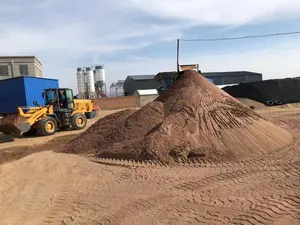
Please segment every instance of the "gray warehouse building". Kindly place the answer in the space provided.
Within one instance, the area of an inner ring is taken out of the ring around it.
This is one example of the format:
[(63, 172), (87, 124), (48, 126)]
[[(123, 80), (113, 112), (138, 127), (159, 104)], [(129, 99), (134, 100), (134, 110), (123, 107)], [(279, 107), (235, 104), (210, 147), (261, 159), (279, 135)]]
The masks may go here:
[(1, 80), (22, 76), (43, 77), (43, 71), (41, 62), (34, 56), (0, 56), (0, 80)]
[(159, 83), (154, 79), (155, 75), (135, 75), (131, 76), (128, 76), (124, 82), (124, 95), (127, 96), (132, 96), (137, 90), (156, 89), (159, 87)]
[(231, 72), (203, 72), (202, 75), (213, 80), (215, 85), (221, 85), (236, 84), (244, 82), (244, 83), (258, 81), (262, 81), (262, 74), (258, 73), (251, 72), (247, 71), (233, 71)]
[[(248, 83), (246, 82), (262, 81), (262, 74), (246, 71), (234, 71), (230, 72), (204, 72), (200, 73), (205, 77), (213, 80), (215, 85), (222, 85), (237, 84), (243, 82)], [(134, 92), (138, 90), (156, 89), (161, 85), (153, 78), (157, 75), (140, 75), (136, 76), (128, 76), (124, 83), (124, 92), (125, 96), (133, 95)], [(158, 73), (166, 77), (171, 77), (176, 76), (177, 72), (173, 71), (174, 72), (164, 72)]]

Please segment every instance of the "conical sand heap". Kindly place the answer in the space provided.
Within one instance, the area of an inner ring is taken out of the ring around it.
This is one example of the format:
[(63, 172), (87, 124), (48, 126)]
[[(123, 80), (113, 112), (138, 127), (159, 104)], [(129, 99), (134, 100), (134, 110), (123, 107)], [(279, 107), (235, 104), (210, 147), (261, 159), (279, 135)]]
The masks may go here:
[(185, 160), (193, 158), (214, 160), (237, 159), (256, 157), (279, 150), (286, 147), (292, 143), (292, 136), (286, 131), (270, 122), (263, 119), (256, 113), (208, 81), (200, 74), (189, 69), (162, 95), (156, 101), (145, 106), (139, 110), (126, 110), (101, 119), (84, 133), (66, 146), (65, 152), (80, 153), (93, 153), (100, 157), (147, 160), (157, 160), (165, 162), (173, 162), (179, 160)]

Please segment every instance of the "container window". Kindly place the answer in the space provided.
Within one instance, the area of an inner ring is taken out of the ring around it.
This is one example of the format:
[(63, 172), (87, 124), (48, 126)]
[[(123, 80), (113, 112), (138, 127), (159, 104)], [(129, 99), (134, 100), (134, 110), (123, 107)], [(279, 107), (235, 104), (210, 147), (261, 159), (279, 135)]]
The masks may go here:
[(0, 76), (9, 76), (8, 65), (0, 65)]
[(22, 65), (19, 65), (20, 75), (23, 76), (28, 76), (29, 75), (28, 70), (28, 65), (26, 64)]

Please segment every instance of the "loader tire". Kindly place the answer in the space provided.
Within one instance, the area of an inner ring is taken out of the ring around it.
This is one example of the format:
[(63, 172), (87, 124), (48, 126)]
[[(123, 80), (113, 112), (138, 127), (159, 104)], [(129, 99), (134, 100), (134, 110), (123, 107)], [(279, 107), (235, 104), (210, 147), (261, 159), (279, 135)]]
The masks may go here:
[(41, 136), (47, 136), (55, 134), (57, 130), (57, 123), (55, 119), (51, 117), (46, 117), (46, 118), (39, 121), (38, 124), (38, 134)]
[(85, 115), (81, 113), (78, 113), (74, 115), (71, 118), (71, 124), (73, 128), (73, 129), (78, 130), (80, 130), (85, 128), (87, 124), (87, 119)]

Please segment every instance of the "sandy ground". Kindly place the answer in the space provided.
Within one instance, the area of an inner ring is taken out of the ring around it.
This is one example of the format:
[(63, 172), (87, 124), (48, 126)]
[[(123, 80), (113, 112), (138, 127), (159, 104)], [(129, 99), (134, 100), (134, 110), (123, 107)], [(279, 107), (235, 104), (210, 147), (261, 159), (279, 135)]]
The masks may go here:
[(81, 133), (83, 131), (87, 129), (100, 118), (101, 118), (112, 113), (114, 113), (119, 111), (121, 110), (108, 110), (106, 111), (100, 111), (97, 116), (97, 118), (90, 119), (88, 120), (86, 128), (83, 130), (71, 130), (62, 132), (58, 132), (54, 135), (53, 136), (39, 137), (31, 137), (29, 138), (25, 137), (21, 138), (17, 138), (12, 142), (7, 142), (1, 143), (1, 136), (3, 140), (6, 135), (0, 133), (0, 150), (6, 148), (17, 146), (23, 146), (38, 145), (43, 144), (48, 141), (50, 141), (56, 138), (71, 135), (77, 135)]
[[(51, 151), (38, 152), (27, 156), (22, 159), (0, 165), (0, 224), (26, 224), (30, 225), (41, 224), (166, 224), (294, 224), (300, 224), (300, 156), (299, 152), (300, 132), (300, 110), (290, 109), (261, 111), (263, 116), (270, 119), (292, 133), (294, 137), (294, 146), (255, 160), (246, 160), (223, 164), (214, 164), (208, 163), (200, 166), (186, 165), (171, 167), (109, 161), (105, 164), (94, 163), (80, 156), (55, 153)], [(41, 139), (16, 140), (24, 146), (35, 144), (32, 148), (37, 151), (44, 150), (55, 150), (64, 143), (64, 139), (58, 134), (50, 139), (45, 138), (43, 147), (36, 144), (36, 140), (42, 144)], [(14, 146), (10, 143), (5, 143), (6, 148)], [(45, 140), (53, 142), (54, 147)]]
[(300, 108), (300, 103), (296, 103), (280, 105), (269, 107), (264, 104), (254, 100), (246, 98), (236, 98), (245, 105), (253, 109), (258, 110), (273, 110), (291, 108)]

